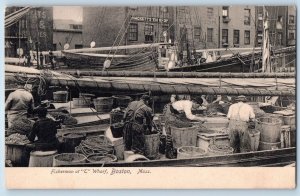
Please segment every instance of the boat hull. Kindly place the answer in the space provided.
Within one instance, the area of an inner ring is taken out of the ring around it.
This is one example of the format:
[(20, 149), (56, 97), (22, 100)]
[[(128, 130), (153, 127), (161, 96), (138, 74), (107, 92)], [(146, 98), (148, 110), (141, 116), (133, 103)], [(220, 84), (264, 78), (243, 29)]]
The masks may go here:
[[(144, 161), (128, 162), (122, 162), (106, 163), (107, 164), (100, 163), (84, 163), (68, 165), (65, 166), (72, 167), (259, 167), (257, 166), (264, 167), (268, 166), (271, 167), (288, 165), (296, 161), (296, 149), (294, 146), (293, 148), (289, 148), (273, 150), (242, 153), (226, 155), (218, 156), (211, 156), (195, 158), (185, 159), (179, 159), (157, 160)], [(64, 165), (61, 166), (64, 167)]]

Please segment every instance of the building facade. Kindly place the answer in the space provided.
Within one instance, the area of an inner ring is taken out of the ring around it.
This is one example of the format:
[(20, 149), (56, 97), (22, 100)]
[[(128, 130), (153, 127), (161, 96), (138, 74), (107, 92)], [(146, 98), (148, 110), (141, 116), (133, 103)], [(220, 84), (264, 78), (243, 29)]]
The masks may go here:
[[(48, 50), (52, 49), (53, 31), (52, 33), (53, 27), (53, 9), (50, 7), (39, 7), (35, 8), (31, 8), (18, 22), (11, 26), (5, 29), (5, 56), (10, 57), (18, 57), (19, 55), (17, 51), (20, 47), (24, 54), (28, 54), (30, 50), (35, 50), (37, 49), (41, 51)], [(7, 7), (5, 15), (13, 13), (21, 9), (21, 7)]]
[(295, 46), (296, 40), (296, 6), (256, 6), (257, 36), (256, 45), (261, 47), (262, 43), (263, 35), (263, 21), (266, 13), (268, 14), (269, 30), (270, 43), (273, 48), (278, 48), (290, 46)]
[[(253, 47), (255, 43), (255, 6), (217, 6), (171, 7), (167, 6), (165, 7), (83, 7), (83, 43), (84, 47), (88, 47), (92, 41), (96, 41), (96, 46), (100, 47), (116, 45), (126, 45), (157, 42), (161, 42), (165, 39), (180, 42), (185, 42), (187, 41), (197, 49), (208, 48), (235, 47)], [(168, 33), (164, 36), (164, 31)], [(241, 20), (241, 15), (244, 18)]]
[(78, 22), (73, 20), (58, 20), (58, 19), (53, 21), (53, 50), (75, 49), (78, 49), (83, 48), (82, 26), (82, 22)]

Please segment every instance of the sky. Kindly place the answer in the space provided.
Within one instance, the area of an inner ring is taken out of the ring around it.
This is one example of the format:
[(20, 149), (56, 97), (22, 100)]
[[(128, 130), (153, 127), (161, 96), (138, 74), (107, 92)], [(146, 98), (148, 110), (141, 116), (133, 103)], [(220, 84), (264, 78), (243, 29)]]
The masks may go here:
[(54, 19), (71, 19), (80, 22), (82, 22), (82, 7), (78, 6), (54, 6), (53, 9), (53, 15)]

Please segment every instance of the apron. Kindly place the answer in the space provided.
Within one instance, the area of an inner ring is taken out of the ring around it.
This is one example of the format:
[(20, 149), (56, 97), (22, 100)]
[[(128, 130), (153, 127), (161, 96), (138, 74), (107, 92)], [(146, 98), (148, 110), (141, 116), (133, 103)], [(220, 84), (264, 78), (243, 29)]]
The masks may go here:
[(135, 111), (133, 117), (129, 120), (125, 122), (123, 130), (123, 137), (125, 145), (125, 149), (133, 151), (135, 153), (141, 154), (144, 155), (145, 149), (145, 134), (147, 130), (147, 129), (144, 124), (138, 121), (137, 122), (136, 116), (137, 112), (142, 108), (146, 106), (142, 104), (143, 105), (139, 105), (137, 109)]
[(26, 116), (27, 118), (27, 112), (25, 111), (11, 111), (11, 110), (7, 112), (8, 128), (10, 128), (12, 126), (13, 122), (16, 118), (17, 117)]

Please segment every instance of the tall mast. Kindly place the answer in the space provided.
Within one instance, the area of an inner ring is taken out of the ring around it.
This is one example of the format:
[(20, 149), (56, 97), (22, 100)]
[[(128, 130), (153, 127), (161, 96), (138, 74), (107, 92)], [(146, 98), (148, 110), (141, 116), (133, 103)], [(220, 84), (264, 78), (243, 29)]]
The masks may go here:
[(270, 58), (270, 47), (269, 34), (269, 30), (268, 13), (264, 6), (263, 9), (264, 18), (263, 31), (263, 45), (262, 68), (262, 72), (270, 72), (272, 71), (271, 67)]

